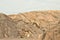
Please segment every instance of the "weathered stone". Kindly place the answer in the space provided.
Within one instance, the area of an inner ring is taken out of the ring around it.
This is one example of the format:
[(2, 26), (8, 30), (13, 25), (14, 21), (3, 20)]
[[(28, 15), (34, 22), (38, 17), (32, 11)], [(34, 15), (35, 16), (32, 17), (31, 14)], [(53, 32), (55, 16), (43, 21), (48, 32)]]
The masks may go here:
[(10, 37), (13, 38), (20, 38), (25, 39), (23, 38), (27, 39), (28, 38), (30, 40), (30, 39), (34, 40), (32, 39), (37, 40), (60, 40), (60, 11), (58, 10), (53, 10), (55, 11), (49, 10), (47, 11), (36, 11), (21, 13), (21, 14), (7, 15), (7, 16), (3, 14), (0, 14), (0, 38)]

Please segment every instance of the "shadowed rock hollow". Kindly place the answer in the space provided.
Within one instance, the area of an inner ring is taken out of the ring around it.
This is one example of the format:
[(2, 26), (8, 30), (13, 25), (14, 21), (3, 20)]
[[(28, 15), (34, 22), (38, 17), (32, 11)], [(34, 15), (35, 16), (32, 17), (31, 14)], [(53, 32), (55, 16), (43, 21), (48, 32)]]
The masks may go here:
[[(12, 37), (13, 38), (20, 38), (24, 39), (22, 38), (28, 39), (26, 38), (30, 39), (34, 40), (32, 39), (37, 40), (60, 40), (60, 11), (58, 10), (53, 10), (55, 11), (49, 10), (47, 11), (37, 11), (27, 12), (18, 14), (10, 15), (6, 15), (8, 16), (0, 14), (0, 22), (1, 20), (0, 25), (0, 29), (1, 27), (0, 31), (1, 29), (0, 34), (0, 39), (1, 37), (5, 38), (3, 37), (8, 37), (8, 38)], [(3, 34), (1, 33), (4, 32)], [(4, 29), (4, 30), (3, 31), (3, 29)], [(5, 36), (3, 36), (3, 35), (4, 35)]]

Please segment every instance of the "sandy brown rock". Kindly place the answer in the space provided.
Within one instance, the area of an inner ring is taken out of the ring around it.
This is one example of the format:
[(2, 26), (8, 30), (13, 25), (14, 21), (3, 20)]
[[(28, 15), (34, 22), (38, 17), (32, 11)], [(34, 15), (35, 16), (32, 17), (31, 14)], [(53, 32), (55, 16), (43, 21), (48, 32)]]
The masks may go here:
[[(13, 28), (11, 28), (11, 31), (13, 34), (12, 34), (12, 36), (16, 36), (16, 38), (22, 38), (22, 40), (24, 40), (24, 38), (27, 40), (28, 39), (29, 40), (31, 39), (33, 40), (34, 39), (34, 40), (60, 40), (60, 10), (48, 10), (48, 11), (32, 11), (32, 12), (19, 13), (20, 14), (8, 15), (8, 19), (7, 20), (10, 21), (8, 22), (8, 26), (7, 29), (8, 29), (8, 27), (12, 26), (11, 27), (13, 26), (14, 27), (14, 31), (16, 31), (16, 33), (15, 32), (12, 32)], [(6, 23), (7, 24), (6, 21), (4, 21), (3, 23)], [(4, 18), (3, 20), (5, 20)], [(11, 21), (11, 20), (13, 20)], [(13, 25), (11, 26), (11, 25)], [(18, 28), (16, 29), (16, 28)], [(2, 24), (2, 23), (1, 23)], [(10, 24), (10, 25), (9, 25)], [(4, 25), (3, 25), (4, 26)], [(2, 32), (3, 32), (3, 31)], [(8, 32), (9, 32), (9, 31)]]
[(13, 20), (6, 15), (1, 13), (0, 14), (0, 38), (9, 38), (7, 37), (13, 38), (11, 37), (15, 38), (17, 35), (17, 29), (15, 25), (16, 25), (14, 21), (13, 23)]
[[(53, 10), (48, 10), (48, 11), (32, 11), (32, 12), (26, 12), (27, 13), (17, 14), (17, 15), (10, 15), (10, 16), (13, 20), (17, 22), (17, 26), (20, 27), (21, 30), (21, 27), (22, 27), (22, 29), (30, 30), (35, 38), (40, 39), (40, 40), (60, 40), (60, 33), (59, 33), (60, 32), (59, 29), (60, 29), (60, 26), (59, 26), (60, 25), (60, 11), (59, 10), (55, 10), (53, 11)], [(37, 36), (34, 35), (35, 33)], [(20, 22), (20, 21), (23, 21), (23, 22)], [(31, 26), (33, 26), (31, 27)], [(24, 22), (24, 23), (23, 22)], [(23, 23), (23, 24), (22, 23)], [(26, 26), (25, 25), (26, 25)]]

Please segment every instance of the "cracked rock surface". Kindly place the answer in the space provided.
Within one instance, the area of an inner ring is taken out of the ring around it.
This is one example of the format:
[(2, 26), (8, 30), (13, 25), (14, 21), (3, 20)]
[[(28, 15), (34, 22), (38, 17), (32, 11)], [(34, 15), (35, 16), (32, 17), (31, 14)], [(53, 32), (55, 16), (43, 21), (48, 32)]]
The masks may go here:
[(58, 10), (49, 10), (47, 11), (35, 11), (22, 13), (10, 15), (0, 14), (0, 38), (17, 38), (23, 40), (60, 40), (60, 11)]

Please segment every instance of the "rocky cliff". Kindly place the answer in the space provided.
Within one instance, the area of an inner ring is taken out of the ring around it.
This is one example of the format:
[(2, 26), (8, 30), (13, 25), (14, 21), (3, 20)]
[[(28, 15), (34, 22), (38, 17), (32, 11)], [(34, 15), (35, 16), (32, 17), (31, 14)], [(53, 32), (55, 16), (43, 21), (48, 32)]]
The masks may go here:
[(47, 11), (34, 11), (22, 13), (10, 15), (0, 14), (0, 38), (23, 38), (28, 39), (26, 38), (30, 39), (34, 40), (32, 39), (37, 40), (60, 40), (60, 11), (58, 10), (49, 10)]

